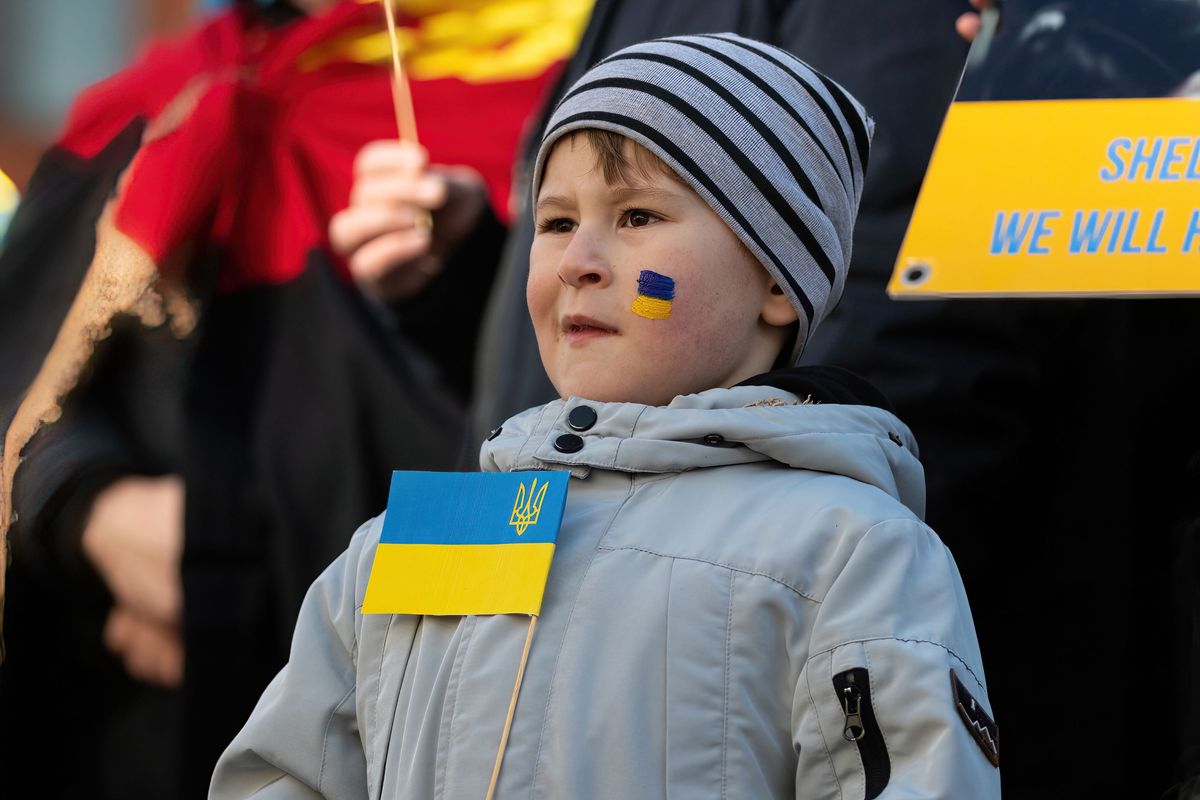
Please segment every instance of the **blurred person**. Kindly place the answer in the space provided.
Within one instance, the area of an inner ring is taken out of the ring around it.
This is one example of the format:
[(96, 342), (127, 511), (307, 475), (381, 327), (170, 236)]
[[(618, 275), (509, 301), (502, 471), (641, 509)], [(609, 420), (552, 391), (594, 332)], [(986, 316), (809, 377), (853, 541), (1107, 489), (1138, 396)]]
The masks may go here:
[[(478, 319), (503, 237), (513, 149), (526, 120), (587, 18), (588, 3), (546, 3), (540, 19), (487, 18), (489, 3), (461, 0), (398, 2), (412, 66), (412, 86), (423, 144), (409, 164), (418, 203), (434, 224), (411, 233), (402, 277), (372, 274), (369, 259), (340, 260), (326, 252), (325, 230), (334, 211), (347, 205), (356, 157), (366, 142), (396, 135), (387, 42), (379, 4), (317, 2), (237, 4), (179, 42), (156, 44), (132, 67), (86, 92), (75, 105), (63, 136), (38, 167), (0, 260), (0, 375), (6, 432), (2, 476), (13, 482), (13, 565), (8, 603), (8, 657), (1, 686), (0, 788), (43, 796), (160, 797), (203, 793), (215, 757), (286, 654), (287, 633), (308, 581), (346, 542), (328, 532), (356, 524), (383, 501), (391, 468), (448, 467), (456, 457)], [(63, 750), (74, 754), (77, 768), (49, 782)], [(372, 171), (369, 152), (356, 168)], [(100, 636), (119, 662), (99, 650)]]
[[(1193, 302), (1185, 300), (971, 300), (892, 303), (883, 300), (883, 273), (857, 297), (851, 287), (818, 357), (854, 367), (879, 384), (914, 426), (929, 479), (929, 519), (955, 553), (971, 598), (1006, 746), (1005, 792), (1024, 798), (1176, 796), (1171, 784), (1185, 785), (1197, 772), (1200, 654), (1195, 647), (1199, 590), (1196, 531), (1200, 443), (1190, 424), (1192, 387), (1200, 381), (1193, 354), (1200, 345)], [(991, 40), (988, 59), (963, 78), (964, 96), (981, 100), (1169, 96), (1197, 68), (1200, 3), (1190, 0), (1137, 3), (1010, 2), (1000, 5), (1000, 35)], [(1064, 727), (1097, 734), (1072, 738), (1046, 716), (1049, 708), (1070, 722)], [(959, 31), (972, 38), (980, 29), (973, 13), (958, 20)], [(1165, 703), (1147, 701), (1147, 686), (1167, 691)]]
[[(1164, 97), (1181, 93), (1200, 62), (1195, 50), (1200, 14), (1200, 0), (1148, 0), (1133, 8), (1114, 2), (1081, 3), (1062, 0), (1055, 2), (1014, 0), (1004, 5), (1001, 19), (1008, 35), (991, 40), (981, 63), (966, 71), (962, 92), (973, 100), (1037, 100)], [(966, 32), (973, 35), (973, 27), (964, 22)]]

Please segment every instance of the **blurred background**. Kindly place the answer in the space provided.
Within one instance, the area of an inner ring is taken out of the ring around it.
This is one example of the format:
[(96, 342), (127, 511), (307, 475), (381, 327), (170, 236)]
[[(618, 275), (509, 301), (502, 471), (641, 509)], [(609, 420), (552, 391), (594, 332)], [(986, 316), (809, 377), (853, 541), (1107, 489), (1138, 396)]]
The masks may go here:
[[(112, 74), (132, 61), (146, 41), (152, 37), (181, 33), (197, 18), (227, 3), (222, 0), (39, 0), (0, 0), (0, 168), (20, 189), (26, 185), (40, 153), (55, 139), (70, 103), (84, 86)], [(6, 189), (0, 184), (0, 209), (6, 208)]]
[[(632, 41), (693, 30), (732, 30), (781, 43), (843, 83), (871, 109), (878, 126), (854, 247), (855, 263), (842, 305), (805, 356), (811, 362), (845, 365), (881, 386), (917, 434), (929, 479), (930, 521), (951, 547), (967, 582), (989, 674), (991, 699), (1006, 736), (1005, 795), (1028, 800), (1155, 797), (1172, 781), (1200, 771), (1200, 529), (1196, 485), (1200, 463), (1192, 418), (1198, 336), (1192, 303), (1055, 302), (892, 303), (884, 291), (933, 142), (967, 53), (953, 26), (968, 0), (615, 0), (601, 2), (563, 75), (572, 80), (597, 59)], [(213, 315), (203, 376), (215, 387), (241, 377), (272, 400), (234, 412), (211, 446), (289, 444), (305, 408), (388, 409), (388, 413), (339, 428), (326, 416), (310, 427), (350, 447), (362, 445), (342, 429), (389, 439), (370, 453), (398, 468), (395, 453), (425, 455), (414, 443), (426, 417), (394, 413), (393, 395), (466, 426), (464, 410), (409, 380), (351, 323), (379, 320), (375, 305), (344, 313), (342, 293), (314, 280), (277, 283), (290, 306), (260, 291), (218, 297), (224, 309)], [(0, 236), (42, 153), (61, 135), (67, 110), (81, 89), (132, 64), (150, 40), (181, 34), (234, 0), (0, 0)], [(99, 783), (87, 766), (91, 758), (119, 777), (126, 762), (110, 753), (125, 739), (134, 764), (155, 766), (141, 744), (150, 737), (171, 753), (176, 716), (152, 717), (133, 701), (154, 690), (128, 681), (113, 660), (105, 674), (88, 675), (93, 662), (60, 658), (54, 650), (20, 646), (12, 625), (5, 677), (10, 696), (26, 700), (15, 671), (23, 654), (61, 665), (63, 675), (26, 671), (56, 687), (57, 697), (30, 695), (36, 718), (0, 716), (0, 798), (35, 796), (10, 787), (15, 768), (73, 752), (81, 783)], [(509, 414), (546, 398), (524, 304), (524, 269), (533, 224), (517, 213), (506, 253), (494, 246), (487, 273), (463, 282), (450, 259), (436, 292), (388, 309), (417, 356), (423, 342), (443, 340), (443, 308), (465, 319), (459, 286), (476, 286), (496, 326), (479, 363), (493, 365), (495, 374), (479, 372), (476, 389), (473, 442)], [(261, 664), (222, 638), (204, 663), (188, 674), (195, 709), (221, 711), (198, 687), (225, 689), (218, 662), (244, 662), (271, 675), (281, 662), (299, 594), (353, 528), (313, 515), (306, 529), (326, 533), (304, 558), (286, 562), (288, 583), (240, 634), (263, 642)], [(476, 130), (447, 111), (459, 109), (494, 122), (494, 108), (514, 105), (491, 84), (492, 105), (453, 92), (441, 107), (425, 98), (422, 140), (458, 147), (455, 130)], [(281, 447), (286, 479), (267, 485), (295, 502), (293, 522), (320, 500)], [(353, 383), (373, 404), (318, 396), (350, 383), (313, 370), (314, 361), (375, 379)], [(87, 704), (107, 699), (84, 679), (125, 681), (110, 703), (132, 713), (108, 719)], [(78, 235), (79, 247), (50, 250), (61, 269), (85, 267), (93, 244)], [(62, 797), (170, 797), (160, 790), (73, 792), (62, 775)], [(27, 591), (35, 622), (47, 616), (45, 596), (65, 593), (53, 582)], [(364, 491), (358, 502), (334, 509), (358, 522), (382, 504)], [(258, 407), (295, 412), (243, 442), (264, 420), (249, 416)], [(509, 121), (513, 140), (526, 113), (538, 125), (537, 93), (524, 92), (520, 116)], [(466, 353), (440, 356), (471, 375), (475, 334), (462, 336)], [(349, 157), (323, 168), (343, 183), (340, 209), (349, 186)], [(232, 518), (265, 492), (248, 492), (218, 511)], [(21, 282), (7, 309), (0, 304), (0, 323), (28, 303)], [(65, 729), (87, 752), (45, 744)], [(1043, 0), (1012, 0), (1004, 7), (1019, 13), (1051, 5)], [(197, 474), (224, 477), (208, 460), (185, 465)], [(239, 619), (250, 615), (224, 587), (222, 600)], [(590, 10), (590, 2), (560, 0), (566, 16)], [(28, 275), (55, 275), (41, 259), (28, 258)], [(247, 375), (274, 377), (267, 389), (231, 369), (244, 364)], [(331, 449), (311, 446), (331, 463), (351, 464)], [(252, 704), (266, 679), (241, 686)], [(393, 132), (390, 107), (371, 120)], [(345, 359), (347, 341), (370, 355)], [(1162, 0), (1157, 6), (1195, 6), (1197, 0)], [(0, 347), (24, 341), (0, 329)], [(345, 324), (344, 335), (332, 322), (312, 323), (314, 313)], [(20, 608), (10, 583), (9, 621)], [(316, 148), (306, 162), (317, 163), (331, 151)], [(248, 302), (277, 303), (267, 315)], [(364, 460), (362, 474), (387, 475)], [(258, 364), (285, 365), (281, 372), (253, 369)], [(160, 771), (170, 779), (178, 765), (165, 762)], [(418, 339), (422, 324), (438, 335)], [(203, 491), (224, 491), (216, 478)]]

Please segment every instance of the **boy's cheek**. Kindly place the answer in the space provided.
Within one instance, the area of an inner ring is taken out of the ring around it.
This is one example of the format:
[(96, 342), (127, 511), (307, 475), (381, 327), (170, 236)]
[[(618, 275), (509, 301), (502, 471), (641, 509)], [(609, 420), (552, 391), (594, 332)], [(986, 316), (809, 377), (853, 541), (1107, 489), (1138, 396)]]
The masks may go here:
[(725, 348), (719, 338), (712, 336), (711, 323), (704, 321), (702, 308), (686, 307), (674, 311), (669, 319), (643, 319), (631, 313), (627, 327), (626, 347), (621, 353), (621, 369), (632, 381), (644, 371), (654, 374), (656, 382), (663, 383), (664, 377), (662, 370), (669, 364), (672, 378), (690, 374), (697, 359), (706, 361)]
[(554, 316), (553, 311), (557, 300), (558, 288), (557, 276), (552, 273), (548, 274), (545, 270), (531, 268), (526, 287), (526, 300), (529, 313), (539, 337), (543, 335), (542, 327)]
[(711, 293), (695, 292), (685, 297), (680, 292), (673, 304), (671, 318), (664, 320), (637, 320), (645, 329), (645, 340), (656, 351), (658, 356), (669, 360), (685, 371), (701, 362), (708, 364), (722, 363), (728, 360), (733, 352), (737, 352), (740, 343), (747, 338), (754, 323), (754, 319), (744, 318), (733, 305), (720, 303)]
[[(674, 277), (674, 296), (669, 302), (669, 312), (659, 318), (646, 318), (634, 311), (632, 306), (640, 295), (636, 290), (630, 296), (626, 309), (635, 323), (643, 324), (650, 331), (659, 335), (693, 335), (700, 329), (715, 324), (714, 315), (721, 315), (721, 309), (713, 302), (714, 296), (704, 285), (697, 285), (696, 279)], [(674, 275), (663, 270), (662, 274), (669, 277)]]

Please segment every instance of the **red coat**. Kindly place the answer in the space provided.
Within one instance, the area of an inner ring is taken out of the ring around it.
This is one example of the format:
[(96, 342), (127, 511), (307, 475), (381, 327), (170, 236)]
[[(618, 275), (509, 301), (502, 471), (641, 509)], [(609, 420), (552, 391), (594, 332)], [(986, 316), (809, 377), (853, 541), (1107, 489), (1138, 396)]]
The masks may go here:
[[(308, 249), (323, 242), (329, 217), (348, 203), (354, 157), (366, 142), (397, 136), (390, 86), (390, 60), (379, 58), (378, 37), (384, 26), (381, 5), (345, 1), (323, 14), (274, 28), (264, 27), (242, 10), (228, 10), (181, 41), (153, 44), (133, 66), (85, 91), (73, 109), (59, 146), (85, 159), (98, 154), (133, 118), (157, 119), (126, 178), (117, 225), (161, 262), (174, 248), (198, 235), (228, 250), (227, 265), (217, 279), (221, 291), (292, 279), (300, 272)], [(497, 216), (506, 222), (513, 161), (526, 121), (563, 63), (550, 51), (542, 71), (519, 79), (471, 81), (458, 77), (414, 78), (411, 83), (418, 128), (434, 164), (464, 164), (483, 175)], [(355, 45), (374, 41), (366, 61)], [(417, 31), (423, 20), (408, 17), (401, 21)]]

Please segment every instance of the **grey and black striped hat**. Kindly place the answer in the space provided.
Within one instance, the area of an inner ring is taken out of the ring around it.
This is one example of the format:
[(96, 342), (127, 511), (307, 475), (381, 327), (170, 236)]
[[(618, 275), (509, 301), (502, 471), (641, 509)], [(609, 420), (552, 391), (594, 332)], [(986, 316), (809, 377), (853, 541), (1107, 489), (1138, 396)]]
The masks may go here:
[(857, 100), (840, 86), (783, 49), (728, 33), (671, 37), (630, 46), (605, 59), (583, 75), (558, 104), (547, 126), (534, 168), (533, 187), (535, 203), (544, 164), (555, 142), (569, 132), (589, 128), (612, 131), (634, 140), (662, 159), (713, 208), (775, 279), (799, 313), (800, 330), (791, 355), (796, 360), (816, 326), (836, 304), (842, 292), (851, 255), (852, 236), (874, 124)]

